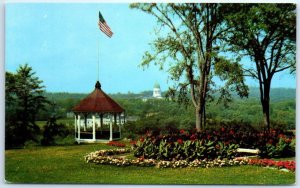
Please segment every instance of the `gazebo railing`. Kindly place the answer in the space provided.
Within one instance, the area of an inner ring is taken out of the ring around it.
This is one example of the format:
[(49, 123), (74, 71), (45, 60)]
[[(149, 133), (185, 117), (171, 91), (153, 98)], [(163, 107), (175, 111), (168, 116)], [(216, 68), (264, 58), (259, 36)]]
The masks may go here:
[[(109, 140), (110, 136), (110, 131), (108, 130), (105, 130), (101, 131), (96, 131), (96, 139), (103, 140)], [(91, 131), (82, 131), (84, 132), (80, 132), (80, 139), (93, 139), (93, 132)], [(118, 131), (114, 131), (112, 137), (113, 135), (113, 139), (118, 139), (122, 138), (120, 136), (120, 132)], [(78, 134), (76, 134), (76, 139), (78, 139)]]

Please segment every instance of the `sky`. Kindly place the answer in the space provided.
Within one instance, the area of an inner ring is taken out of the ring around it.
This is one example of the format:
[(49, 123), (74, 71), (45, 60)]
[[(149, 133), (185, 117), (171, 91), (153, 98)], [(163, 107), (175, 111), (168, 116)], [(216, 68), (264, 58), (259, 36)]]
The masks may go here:
[[(108, 93), (115, 93), (119, 92), (123, 93), (132, 92), (136, 93), (147, 90), (152, 90), (155, 81), (159, 83), (163, 91), (167, 90), (172, 84), (168, 78), (166, 71), (160, 71), (158, 67), (151, 65), (147, 68), (143, 68), (139, 66), (141, 62), (144, 51), (151, 50), (149, 43), (154, 40), (155, 36), (153, 30), (156, 24), (156, 20), (151, 16), (137, 10), (129, 9), (129, 4), (123, 3), (114, 3), (112, 4), (98, 3), (7, 3), (5, 9), (5, 70), (11, 72), (16, 72), (19, 66), (27, 63), (32, 67), (36, 74), (40, 79), (48, 92), (65, 92), (88, 93), (93, 90), (98, 77), (98, 46), (99, 48), (99, 79), (103, 90)], [(283, 71), (275, 76), (272, 83), (272, 87), (281, 87), (296, 88), (296, 76), (290, 75)], [(100, 31), (98, 25), (98, 13), (99, 9), (110, 28), (115, 34), (109, 39), (105, 34)], [(247, 78), (247, 84), (250, 86), (257, 86), (257, 82)]]

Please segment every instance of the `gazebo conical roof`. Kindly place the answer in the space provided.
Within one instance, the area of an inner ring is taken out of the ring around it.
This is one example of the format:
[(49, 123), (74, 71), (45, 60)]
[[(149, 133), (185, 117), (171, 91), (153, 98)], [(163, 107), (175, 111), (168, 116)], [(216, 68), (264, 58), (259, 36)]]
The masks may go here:
[(124, 109), (117, 103), (104, 92), (101, 89), (101, 85), (99, 81), (97, 81), (95, 86), (95, 90), (85, 98), (79, 102), (79, 104), (74, 107), (73, 107), (72, 111), (76, 113), (84, 112), (85, 113), (91, 112), (102, 113), (108, 112), (109, 113), (119, 113), (124, 112)]

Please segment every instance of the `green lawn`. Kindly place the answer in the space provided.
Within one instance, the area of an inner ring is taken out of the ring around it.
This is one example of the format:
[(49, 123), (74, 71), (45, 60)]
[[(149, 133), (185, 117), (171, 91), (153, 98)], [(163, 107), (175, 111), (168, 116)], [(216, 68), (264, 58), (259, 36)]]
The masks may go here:
[(295, 184), (295, 174), (290, 172), (284, 172), (277, 170), (253, 166), (228, 167), (218, 168), (210, 168), (206, 169), (202, 168), (165, 169), (159, 169), (152, 167), (120, 167), (105, 165), (88, 164), (84, 162), (84, 155), (95, 150), (113, 148), (104, 144), (92, 144), (88, 145), (61, 146), (45, 147), (40, 147), (25, 149), (5, 150), (5, 177), (7, 182), (14, 183), (88, 183), (111, 184)]

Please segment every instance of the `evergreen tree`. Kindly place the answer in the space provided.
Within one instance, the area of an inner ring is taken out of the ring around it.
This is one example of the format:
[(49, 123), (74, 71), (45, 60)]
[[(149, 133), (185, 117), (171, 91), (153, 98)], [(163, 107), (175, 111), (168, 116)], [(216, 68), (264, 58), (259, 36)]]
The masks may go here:
[(6, 96), (6, 147), (18, 146), (22, 146), (26, 141), (31, 140), (37, 141), (37, 136), (39, 132), (39, 127), (35, 123), (37, 113), (44, 108), (48, 101), (43, 95), (44, 93), (44, 86), (41, 86), (42, 82), (39, 78), (35, 76), (35, 72), (33, 72), (31, 67), (26, 64), (23, 66), (21, 65), (18, 69), (16, 74), (12, 73), (6, 72), (6, 84), (5, 88)]

